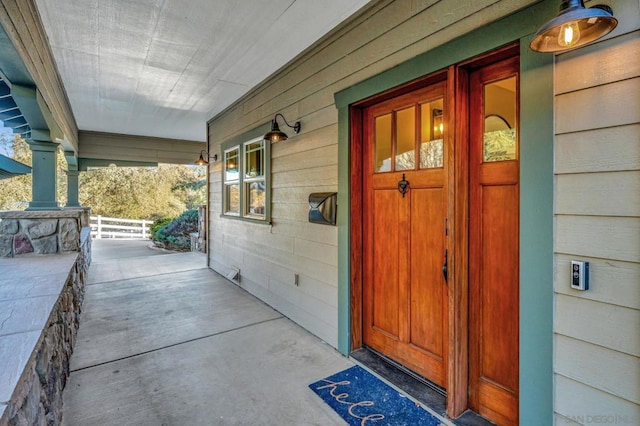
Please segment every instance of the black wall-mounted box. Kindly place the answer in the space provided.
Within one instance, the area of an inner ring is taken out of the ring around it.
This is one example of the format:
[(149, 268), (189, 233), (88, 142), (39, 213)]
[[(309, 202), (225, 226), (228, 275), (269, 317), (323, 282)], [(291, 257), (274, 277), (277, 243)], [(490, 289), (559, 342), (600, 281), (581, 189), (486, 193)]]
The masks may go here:
[(324, 192), (322, 193), (311, 193), (309, 196), (309, 202), (310, 208), (308, 217), (309, 222), (313, 223), (329, 225), (336, 225), (337, 201), (337, 193), (333, 192)]

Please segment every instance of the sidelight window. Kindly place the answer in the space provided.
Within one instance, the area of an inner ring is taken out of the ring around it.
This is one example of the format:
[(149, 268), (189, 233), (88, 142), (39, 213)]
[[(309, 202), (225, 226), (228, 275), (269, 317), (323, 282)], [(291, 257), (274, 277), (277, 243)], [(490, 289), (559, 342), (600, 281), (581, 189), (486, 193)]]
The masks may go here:
[(517, 117), (516, 76), (483, 85), (483, 101), (485, 117), (483, 135), (483, 162), (490, 162), (514, 160), (518, 160), (517, 133), (516, 125)]

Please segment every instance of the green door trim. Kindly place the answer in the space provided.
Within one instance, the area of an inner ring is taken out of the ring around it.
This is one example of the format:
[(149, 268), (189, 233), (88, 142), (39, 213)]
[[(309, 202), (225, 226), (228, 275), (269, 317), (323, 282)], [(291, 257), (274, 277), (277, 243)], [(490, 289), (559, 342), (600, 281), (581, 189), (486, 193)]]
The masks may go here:
[(347, 356), (350, 352), (350, 193), (350, 136), (349, 105), (403, 84), (515, 41), (520, 41), (520, 104), (521, 142), (520, 183), (521, 187), (520, 216), (520, 425), (553, 424), (553, 132), (553, 55), (537, 53), (529, 49), (529, 43), (538, 27), (557, 13), (557, 1), (545, 0), (469, 33), (335, 94), (335, 103), (338, 110), (338, 205), (344, 206), (338, 210), (338, 350)]

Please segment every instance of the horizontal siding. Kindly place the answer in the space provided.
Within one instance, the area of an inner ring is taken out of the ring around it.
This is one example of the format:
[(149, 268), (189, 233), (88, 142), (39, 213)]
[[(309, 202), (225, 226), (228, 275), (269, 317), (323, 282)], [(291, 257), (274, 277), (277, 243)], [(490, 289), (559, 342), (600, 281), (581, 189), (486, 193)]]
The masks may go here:
[(556, 324), (556, 333), (578, 339), (637, 357), (640, 357), (640, 311), (633, 309), (561, 294), (557, 294), (555, 314)]
[(296, 306), (303, 311), (307, 312), (331, 328), (337, 329), (337, 315), (334, 315), (336, 306), (326, 305), (321, 301), (310, 297), (306, 293), (301, 290), (292, 290), (290, 283), (282, 283), (274, 279), (269, 279), (269, 290), (284, 300)]
[[(640, 61), (630, 59), (640, 57), (640, 30), (583, 48), (570, 54), (564, 55), (557, 65), (554, 76), (556, 94), (563, 94), (569, 92), (576, 91), (617, 81), (631, 79), (640, 75)], [(579, 67), (580, 72), (572, 72)]]
[(555, 412), (554, 417), (554, 424), (559, 426), (561, 425), (566, 426), (570, 426), (579, 425), (581, 424), (567, 417), (561, 415)]
[[(237, 234), (224, 230), (221, 234), (216, 236), (224, 241), (229, 247), (233, 247), (243, 251), (243, 260), (248, 256), (256, 256), (263, 260), (267, 261), (271, 263), (285, 266), (291, 261), (293, 242), (290, 238), (284, 241), (277, 241), (275, 238), (269, 245), (261, 244), (254, 240), (249, 240), (245, 238), (239, 238)], [(258, 236), (257, 231), (254, 235)]]
[[(564, 215), (556, 217), (556, 241), (555, 245), (557, 253), (581, 255), (596, 258), (634, 262), (640, 262), (640, 218), (634, 217), (571, 216)], [(563, 194), (558, 194), (559, 198)]]
[[(295, 241), (294, 252), (296, 255), (320, 262), (333, 267), (337, 267), (337, 255), (335, 246), (302, 239), (296, 239)], [(315, 225), (319, 227), (324, 225)]]
[(583, 425), (602, 424), (625, 425), (638, 425), (640, 418), (640, 407), (636, 404), (615, 396), (590, 387), (580, 382), (570, 379), (558, 374), (556, 378), (556, 391), (554, 399), (557, 412), (561, 415)]
[(630, 124), (630, 125), (562, 134), (556, 137), (555, 152), (555, 174), (582, 173), (640, 170), (640, 124)]
[[(602, 41), (556, 56), (555, 75), (555, 210), (555, 315), (554, 326), (555, 424), (640, 424), (640, 95), (640, 21), (640, 2), (623, 0), (612, 5), (621, 25)], [(570, 262), (574, 258), (590, 262), (589, 291), (577, 291), (570, 288)]]
[(556, 292), (562, 294), (614, 305), (636, 309), (640, 309), (640, 263), (613, 261), (609, 260), (604, 263), (601, 259), (591, 258), (582, 255), (578, 256), (580, 260), (590, 261), (589, 276), (589, 290), (585, 292), (572, 289), (570, 285), (571, 271), (571, 262), (576, 256), (558, 254), (555, 258), (555, 276), (554, 283)]
[[(332, 186), (337, 189), (338, 177), (337, 178), (338, 164), (322, 167), (316, 167), (305, 169), (298, 169), (272, 174), (272, 188), (280, 188), (319, 185), (320, 186)], [(272, 202), (278, 202), (274, 198)]]
[(308, 217), (308, 212), (309, 208), (308, 205), (300, 204), (287, 204), (273, 203), (272, 212), (274, 216), (282, 219), (295, 220), (302, 222), (306, 221)]
[(635, 188), (640, 188), (640, 170), (633, 171), (559, 175), (556, 179), (556, 186), (555, 213), (565, 215), (573, 214), (578, 215), (615, 216), (640, 216), (640, 191), (628, 190)]
[[(555, 100), (556, 116), (563, 118), (556, 121), (556, 133), (558, 134), (631, 124), (640, 123), (640, 117), (640, 77), (614, 82), (556, 96)], [(577, 106), (586, 106), (581, 108)]]
[(178, 164), (192, 164), (206, 147), (204, 143), (184, 140), (116, 134), (110, 133), (80, 131), (79, 136), (80, 149), (78, 156), (84, 158), (90, 158), (133, 161), (143, 161)]
[(309, 150), (317, 149), (336, 144), (337, 124), (333, 122), (333, 124), (313, 130), (310, 130), (305, 126), (303, 130), (306, 136), (302, 139), (295, 136), (290, 141), (286, 141), (282, 143), (277, 143), (272, 146), (272, 158), (286, 157), (290, 155)]
[(316, 168), (328, 166), (337, 165), (337, 143), (331, 145), (310, 149), (306, 151), (293, 153), (286, 156), (272, 157), (272, 166), (271, 170), (272, 174), (277, 174), (283, 172), (298, 170), (305, 170), (311, 168)]
[(272, 231), (275, 234), (286, 235), (301, 240), (305, 240), (335, 246), (337, 246), (337, 232), (332, 232), (330, 227), (319, 225), (311, 225), (306, 221), (295, 221), (278, 219), (278, 221), (273, 224)]
[(579, 381), (592, 387), (640, 405), (640, 364), (637, 357), (612, 350), (607, 348), (557, 334), (555, 341), (556, 365), (556, 372), (568, 378)]
[(320, 186), (316, 185), (312, 186), (280, 187), (272, 189), (273, 194), (273, 198), (278, 200), (278, 203), (285, 204), (291, 203), (294, 204), (303, 204), (308, 201), (309, 194), (315, 192), (335, 192), (335, 186), (329, 185)]

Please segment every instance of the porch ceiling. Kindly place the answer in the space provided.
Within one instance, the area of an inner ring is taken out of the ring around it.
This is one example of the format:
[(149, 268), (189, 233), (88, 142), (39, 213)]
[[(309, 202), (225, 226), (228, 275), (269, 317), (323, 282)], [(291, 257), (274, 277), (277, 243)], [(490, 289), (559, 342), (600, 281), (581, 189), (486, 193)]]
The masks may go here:
[(206, 140), (206, 121), (216, 115), (370, 1), (366, 0), (128, 0), (35, 0), (78, 125), (80, 130), (202, 141)]

